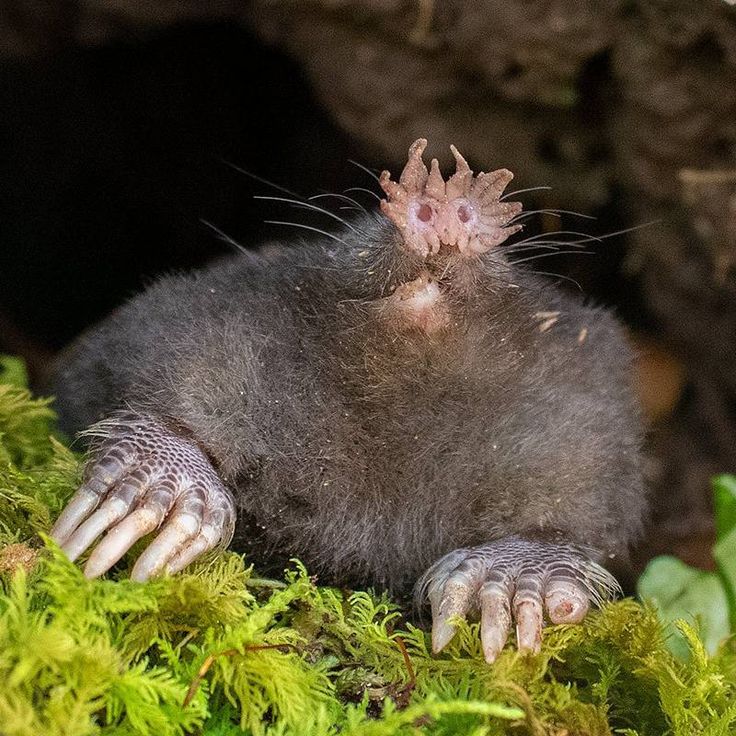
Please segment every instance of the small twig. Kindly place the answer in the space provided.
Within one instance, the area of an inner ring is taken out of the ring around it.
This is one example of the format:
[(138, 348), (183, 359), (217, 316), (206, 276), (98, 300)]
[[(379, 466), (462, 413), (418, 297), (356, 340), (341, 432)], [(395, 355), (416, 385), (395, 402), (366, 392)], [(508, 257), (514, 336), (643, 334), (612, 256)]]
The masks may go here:
[(406, 702), (416, 686), (416, 674), (404, 641), (402, 637), (396, 636), (394, 640), (396, 643), (402, 655), (408, 673), (409, 679), (407, 683), (399, 692), (405, 702)]
[(257, 578), (254, 577), (249, 579), (245, 582), (246, 586), (278, 589), (284, 589), (289, 586), (287, 584), (281, 581), (267, 578)]
[(189, 687), (181, 707), (187, 707), (193, 699), (202, 681), (217, 658), (224, 656), (230, 657), (248, 652), (268, 650), (276, 649), (284, 653), (290, 649), (296, 649), (292, 644), (282, 643), (284, 644), (275, 644), (247, 645), (240, 649), (228, 649), (215, 654), (211, 654), (207, 656)]
[(177, 649), (181, 650), (195, 637), (201, 632), (198, 628), (193, 628), (189, 630), (189, 631), (179, 643), (176, 647)]

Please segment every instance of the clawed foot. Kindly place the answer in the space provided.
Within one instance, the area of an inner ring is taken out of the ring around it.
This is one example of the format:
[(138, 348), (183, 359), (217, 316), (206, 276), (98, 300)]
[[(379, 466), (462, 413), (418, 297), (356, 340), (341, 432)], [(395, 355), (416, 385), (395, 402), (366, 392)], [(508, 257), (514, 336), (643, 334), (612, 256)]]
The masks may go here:
[(193, 442), (174, 433), (153, 419), (131, 413), (120, 413), (93, 426), (86, 434), (94, 439), (91, 454), (85, 469), (83, 484), (69, 502), (51, 531), (51, 535), (73, 561), (103, 533), (107, 532), (90, 556), (84, 569), (86, 577), (95, 577), (105, 572), (123, 556), (137, 540), (160, 527), (161, 531), (138, 559), (132, 572), (132, 579), (143, 581), (165, 569), (171, 573), (180, 570), (201, 554), (219, 544), (226, 545), (232, 537), (235, 521), (234, 501), (204, 453)]
[(612, 575), (573, 546), (528, 541), (517, 537), (509, 537), (493, 543), (473, 548), (456, 550), (444, 556), (428, 570), (418, 584), (418, 591), (429, 599), (432, 611), (432, 646), (435, 653), (441, 651), (453, 637), (457, 630), (450, 619), (480, 613), (482, 649), (487, 662), (493, 662), (504, 646), (513, 620), (516, 624), (517, 642), (520, 650), (539, 652), (545, 610), (551, 623), (578, 623), (586, 616), (591, 601), (597, 604), (616, 595), (621, 590)]

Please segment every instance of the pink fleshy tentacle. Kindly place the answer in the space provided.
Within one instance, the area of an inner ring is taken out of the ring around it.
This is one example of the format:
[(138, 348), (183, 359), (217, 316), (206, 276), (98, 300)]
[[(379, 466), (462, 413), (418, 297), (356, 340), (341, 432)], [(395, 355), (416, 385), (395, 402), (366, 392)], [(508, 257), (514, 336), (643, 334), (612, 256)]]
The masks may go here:
[(456, 171), (449, 179), (446, 186), (446, 195), (449, 200), (455, 199), (459, 197), (466, 197), (470, 193), (472, 184), (474, 179), (472, 171), (467, 162), (454, 145), (450, 145), (450, 149), (456, 161)]
[(439, 168), (438, 160), (435, 158), (431, 160), (430, 174), (425, 189), (425, 193), (430, 197), (440, 201), (444, 199), (446, 195), (446, 185)]
[(500, 198), (513, 176), (506, 168), (474, 176), (467, 162), (454, 145), (450, 147), (456, 163), (456, 171), (447, 181), (442, 177), (437, 160), (433, 159), (428, 170), (423, 160), (423, 154), (427, 146), (427, 139), (420, 138), (410, 146), (407, 162), (397, 182), (392, 180), (389, 171), (382, 171), (379, 182), (387, 198), (381, 201), (381, 210), (401, 233), (405, 246), (425, 259), (431, 253), (437, 253), (443, 245), (457, 248), (462, 255), (475, 255), (480, 254), (501, 243), (512, 234), (521, 229), (521, 225), (508, 224), (521, 212), (522, 204), (517, 202), (502, 202)]
[(428, 177), (428, 171), (426, 166), (423, 161), (423, 153), (427, 145), (427, 139), (419, 138), (410, 146), (408, 154), (408, 160), (400, 176), (399, 182), (402, 187), (409, 192), (413, 190), (417, 191), (425, 187)]

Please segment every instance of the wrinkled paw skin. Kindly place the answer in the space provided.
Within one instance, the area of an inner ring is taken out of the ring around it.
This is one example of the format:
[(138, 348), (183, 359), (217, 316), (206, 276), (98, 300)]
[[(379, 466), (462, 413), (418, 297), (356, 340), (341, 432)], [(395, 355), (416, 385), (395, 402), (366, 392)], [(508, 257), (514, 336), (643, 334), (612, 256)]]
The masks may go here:
[(515, 621), (518, 649), (537, 653), (540, 649), (545, 612), (552, 623), (578, 623), (586, 616), (591, 602), (598, 604), (620, 593), (619, 585), (613, 576), (574, 546), (528, 541), (518, 537), (509, 537), (490, 544), (472, 548), (456, 550), (444, 556), (427, 571), (418, 584), (417, 591), (430, 600), (432, 614), (432, 646), (435, 653), (440, 652), (454, 636), (456, 629), (450, 619), (480, 614), (482, 646), (486, 662), (493, 663), (505, 645), (511, 626)]
[(135, 580), (143, 581), (163, 571), (176, 572), (207, 550), (219, 545), (227, 545), (232, 538), (235, 522), (235, 507), (232, 495), (222, 482), (206, 456), (194, 443), (176, 434), (152, 418), (130, 413), (119, 413), (94, 425), (84, 434), (92, 438), (92, 449), (84, 471), (83, 483), (65, 508), (51, 531), (51, 536), (73, 561), (91, 546), (100, 535), (105, 534), (88, 559), (83, 573), (90, 578), (103, 574), (123, 556), (138, 539), (160, 528), (159, 533), (138, 559), (130, 576)]

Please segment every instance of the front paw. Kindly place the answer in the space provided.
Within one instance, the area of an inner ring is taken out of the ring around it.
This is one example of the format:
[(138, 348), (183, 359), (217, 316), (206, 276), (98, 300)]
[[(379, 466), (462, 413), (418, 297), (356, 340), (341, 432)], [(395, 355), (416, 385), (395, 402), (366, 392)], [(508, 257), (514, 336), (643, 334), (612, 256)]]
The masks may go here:
[(137, 540), (160, 527), (161, 531), (136, 562), (131, 575), (133, 579), (143, 581), (165, 569), (170, 572), (178, 571), (209, 548), (230, 543), (235, 523), (235, 507), (231, 493), (224, 485), (204, 453), (194, 442), (175, 433), (153, 418), (127, 412), (117, 414), (95, 425), (85, 433), (93, 438), (91, 454), (85, 467), (83, 483), (67, 505), (51, 531), (51, 535), (73, 561), (102, 534), (107, 532), (90, 556), (84, 570), (86, 577), (95, 577), (105, 572), (123, 556)]
[(457, 631), (450, 619), (474, 613), (480, 613), (482, 645), (486, 662), (493, 662), (504, 646), (513, 620), (516, 624), (517, 642), (520, 650), (539, 652), (545, 610), (551, 623), (578, 623), (586, 616), (591, 602), (598, 604), (620, 593), (620, 587), (614, 577), (575, 546), (530, 541), (513, 536), (479, 547), (456, 550), (444, 556), (427, 571), (417, 584), (417, 592), (429, 599), (432, 611), (432, 644), (434, 653), (441, 652)]

